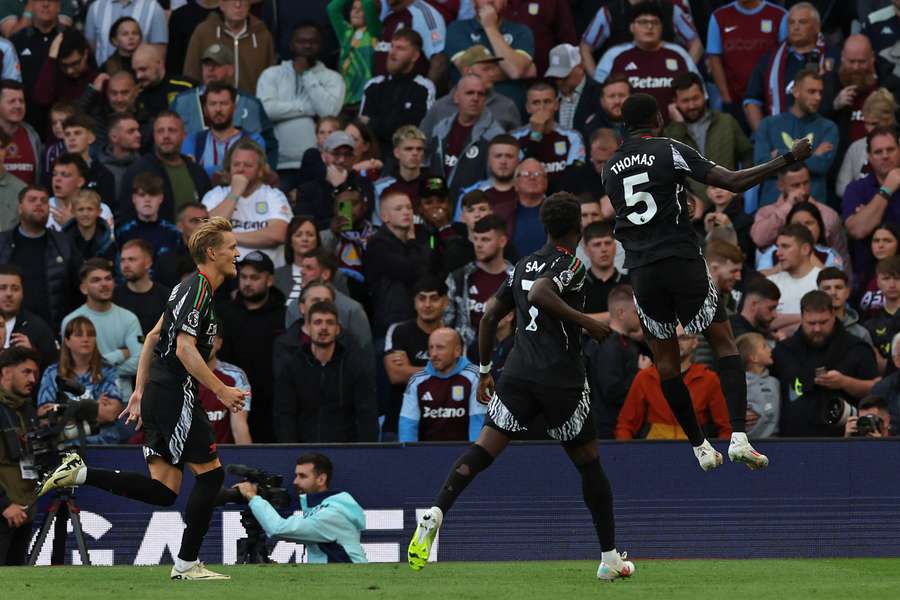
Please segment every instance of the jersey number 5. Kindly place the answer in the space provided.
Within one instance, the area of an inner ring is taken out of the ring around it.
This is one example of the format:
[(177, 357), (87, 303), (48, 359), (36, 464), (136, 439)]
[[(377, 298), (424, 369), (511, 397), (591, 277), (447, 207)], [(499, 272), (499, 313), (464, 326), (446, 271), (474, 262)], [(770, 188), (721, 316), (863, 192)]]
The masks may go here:
[(657, 211), (657, 205), (652, 195), (648, 192), (635, 192), (634, 188), (639, 185), (649, 182), (649, 176), (647, 172), (644, 172), (624, 178), (623, 182), (625, 203), (629, 207), (633, 207), (643, 201), (647, 207), (641, 212), (632, 212), (627, 215), (628, 220), (637, 225), (641, 225), (646, 223), (654, 217)]

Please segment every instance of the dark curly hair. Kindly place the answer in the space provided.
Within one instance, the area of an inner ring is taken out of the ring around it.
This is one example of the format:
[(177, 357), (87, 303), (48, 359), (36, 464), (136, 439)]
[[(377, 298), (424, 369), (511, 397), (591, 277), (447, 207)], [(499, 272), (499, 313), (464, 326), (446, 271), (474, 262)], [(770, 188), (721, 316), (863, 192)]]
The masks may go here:
[(540, 218), (545, 230), (550, 237), (557, 239), (571, 232), (580, 232), (581, 218), (580, 204), (575, 196), (568, 192), (556, 192), (546, 199), (540, 209)]

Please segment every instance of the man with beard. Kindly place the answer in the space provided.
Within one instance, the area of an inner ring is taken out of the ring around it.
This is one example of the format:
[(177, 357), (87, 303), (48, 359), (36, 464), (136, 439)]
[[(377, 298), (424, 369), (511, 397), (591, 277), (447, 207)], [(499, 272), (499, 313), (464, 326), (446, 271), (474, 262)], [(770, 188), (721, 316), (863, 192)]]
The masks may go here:
[(273, 381), (273, 340), (285, 330), (285, 297), (273, 284), (274, 265), (270, 257), (258, 249), (247, 254), (238, 266), (239, 289), (236, 298), (219, 306), (219, 314), (223, 324), (223, 344), (219, 357), (242, 368), (246, 373), (253, 391), (253, 405), (249, 420), (251, 434), (254, 441), (260, 443), (275, 442), (272, 417)]
[(878, 375), (873, 350), (868, 343), (848, 333), (835, 317), (832, 299), (824, 292), (815, 289), (801, 299), (801, 327), (789, 338), (777, 344), (774, 350), (772, 373), (780, 382), (782, 402), (779, 434), (786, 437), (813, 436), (841, 436), (844, 428), (827, 425), (823, 419), (823, 404), (835, 397), (856, 404), (857, 400), (867, 395), (873, 386)]
[(237, 98), (237, 91), (225, 82), (213, 82), (207, 86), (201, 98), (205, 119), (209, 129), (191, 133), (185, 139), (182, 145), (182, 152), (204, 168), (211, 180), (224, 169), (226, 156), (230, 147), (243, 138), (250, 138), (265, 149), (265, 143), (259, 132), (246, 132), (233, 124)]
[(417, 74), (426, 75), (433, 83), (445, 80), (448, 67), (448, 53), (445, 53), (445, 41), (447, 37), (446, 23), (438, 10), (428, 3), (415, 0), (387, 0), (388, 12), (383, 18), (383, 24), (380, 39), (376, 45), (372, 71), (376, 75), (384, 75), (387, 71), (388, 56), (391, 50), (393, 37), (396, 33), (407, 29), (417, 32), (423, 41), (423, 50), (414, 67)]
[[(216, 43), (206, 49), (201, 59), (201, 85), (177, 94), (170, 108), (183, 118), (185, 130), (189, 135), (207, 128), (201, 97), (207, 86), (216, 81), (230, 83), (234, 81), (235, 62), (233, 52), (227, 45)], [(260, 133), (264, 139), (268, 161), (273, 170), (278, 165), (279, 145), (275, 135), (273, 125), (260, 100), (254, 95), (238, 90), (233, 122), (235, 126), (247, 132)], [(167, 57), (167, 62), (173, 51), (173, 45), (170, 41)], [(183, 54), (176, 58), (179, 62)]]
[(402, 29), (394, 34), (391, 41), (391, 49), (387, 59), (387, 76), (383, 75), (376, 76), (366, 84), (359, 112), (363, 118), (371, 127), (378, 139), (381, 150), (384, 154), (392, 148), (392, 135), (403, 125), (418, 125), (435, 102), (436, 87), (430, 80), (415, 73), (415, 65), (422, 52), (422, 37), (413, 29)]
[(113, 303), (134, 313), (137, 317), (144, 335), (148, 334), (156, 323), (163, 311), (171, 289), (151, 279), (150, 274), (154, 259), (153, 249), (147, 241), (140, 239), (131, 239), (122, 246), (119, 258), (120, 270), (125, 282), (116, 286), (113, 295)]
[(837, 70), (825, 75), (821, 114), (838, 125), (841, 143), (838, 152), (842, 156), (846, 147), (855, 140), (865, 137), (867, 132), (864, 121), (862, 109), (866, 100), (879, 86), (875, 68), (875, 57), (870, 40), (863, 35), (852, 35), (845, 41), (841, 54), (840, 64)]
[[(747, 168), (753, 164), (753, 148), (734, 117), (729, 114), (707, 108), (707, 101), (704, 92), (703, 82), (697, 74), (688, 72), (680, 74), (674, 78), (675, 103), (669, 107), (671, 121), (662, 134), (694, 148), (714, 162), (731, 170), (735, 170), (741, 165)], [(705, 197), (706, 185), (689, 179), (689, 186), (692, 193), (701, 198)]]
[(52, 327), (57, 327), (63, 317), (75, 304), (75, 293), (79, 270), (83, 261), (71, 238), (46, 226), (50, 215), (49, 195), (46, 189), (40, 186), (28, 185), (20, 192), (18, 202), (19, 225), (14, 229), (0, 233), (0, 264), (11, 264), (18, 267), (23, 279), (24, 307), (42, 318)]
[(632, 88), (627, 76), (623, 73), (612, 73), (601, 85), (599, 108), (586, 118), (583, 128), (583, 133), (586, 139), (590, 138), (596, 129), (603, 128), (611, 128), (621, 135), (623, 131), (622, 124), (622, 107), (625, 101), (632, 93)]
[(290, 39), (291, 60), (286, 60), (263, 71), (256, 86), (257, 93), (267, 113), (275, 124), (275, 132), (279, 145), (277, 164), (282, 189), (288, 191), (295, 189), (300, 183), (300, 169), (304, 154), (308, 150), (316, 147), (316, 120), (337, 115), (341, 109), (345, 93), (345, 85), (341, 74), (326, 67), (319, 57), (322, 45), (321, 29), (314, 23), (306, 21), (298, 24), (294, 29)]
[(781, 293), (777, 285), (765, 277), (755, 276), (748, 279), (744, 286), (740, 312), (729, 317), (730, 322), (735, 338), (747, 333), (758, 333), (770, 340), (781, 339), (771, 327), (778, 314), (777, 308), (781, 298)]
[(168, 108), (178, 94), (194, 86), (188, 81), (167, 76), (161, 49), (153, 44), (143, 43), (135, 51), (132, 58), (132, 65), (140, 92), (137, 101), (138, 110), (152, 119)]
[[(61, 325), (61, 335), (65, 330), (67, 323), (76, 317), (81, 316), (88, 318), (96, 328), (97, 348), (106, 362), (115, 367), (121, 384), (123, 378), (128, 379), (134, 378), (137, 373), (143, 335), (137, 316), (130, 311), (113, 303), (114, 281), (113, 267), (110, 262), (101, 258), (93, 258), (84, 262), (80, 270), (80, 291), (85, 297), (85, 303), (64, 318)], [(123, 390), (123, 396), (132, 390)]]
[(164, 199), (159, 212), (159, 217), (171, 222), (175, 222), (175, 216), (185, 204), (199, 201), (210, 188), (210, 181), (204, 170), (187, 157), (179, 153), (185, 136), (183, 122), (177, 114), (169, 111), (164, 111), (155, 118), (153, 128), (154, 149), (153, 153), (143, 156), (126, 171), (120, 189), (121, 197), (118, 204), (122, 212), (120, 220), (126, 221), (135, 217), (133, 204), (129, 201), (134, 179), (140, 173), (149, 171), (164, 179)]
[[(790, 151), (794, 142), (805, 137), (810, 139), (814, 154), (804, 162), (811, 176), (811, 191), (814, 198), (827, 204), (829, 195), (826, 185), (826, 175), (836, 156), (839, 139), (837, 126), (831, 121), (817, 114), (822, 101), (823, 79), (817, 70), (807, 67), (796, 74), (791, 94), (794, 101), (787, 111), (764, 118), (753, 135), (753, 162), (758, 165), (763, 164), (779, 154)], [(765, 206), (776, 201), (779, 195), (775, 177), (770, 177), (761, 184), (759, 194), (759, 206)]]
[(461, 197), (475, 189), (484, 192), (494, 214), (506, 220), (508, 236), (512, 237), (512, 227), (517, 205), (517, 196), (514, 187), (514, 173), (520, 162), (520, 148), (518, 140), (509, 134), (501, 134), (492, 138), (488, 146), (488, 153), (487, 166), (488, 178), (461, 190), (459, 196), (460, 200), (457, 204), (455, 220), (459, 220), (462, 210)]

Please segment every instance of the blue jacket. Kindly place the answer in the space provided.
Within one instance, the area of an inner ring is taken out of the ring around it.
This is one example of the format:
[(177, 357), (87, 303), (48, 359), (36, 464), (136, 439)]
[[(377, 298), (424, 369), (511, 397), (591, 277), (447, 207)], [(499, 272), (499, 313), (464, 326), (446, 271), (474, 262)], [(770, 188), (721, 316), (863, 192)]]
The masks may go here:
[[(794, 140), (809, 136), (814, 154), (805, 163), (810, 172), (813, 198), (827, 204), (828, 198), (826, 183), (826, 175), (836, 156), (839, 143), (839, 133), (836, 123), (816, 114), (799, 118), (789, 111), (763, 119), (753, 137), (753, 157), (755, 166), (773, 159), (773, 151), (778, 155), (790, 151)], [(776, 180), (773, 176), (761, 184), (759, 195), (759, 207), (774, 203), (779, 195), (776, 185)], [(831, 143), (831, 149), (818, 155), (814, 152), (825, 142)]]
[(440, 375), (429, 361), (424, 369), (418, 372), (411, 377), (404, 393), (398, 426), (398, 436), (400, 442), (410, 442), (419, 441), (419, 423), (421, 416), (421, 410), (419, 405), (418, 388), (421, 383), (431, 378), (446, 379), (462, 374), (470, 380), (471, 392), (468, 402), (469, 426), (469, 441), (475, 442), (484, 424), (486, 407), (477, 401), (477, 393), (479, 378), (478, 371), (466, 356), (462, 356), (452, 371), (446, 375)]
[(366, 563), (367, 559), (360, 542), (360, 533), (365, 527), (365, 515), (363, 509), (349, 493), (338, 491), (328, 491), (314, 494), (300, 495), (301, 513), (283, 519), (269, 502), (257, 495), (248, 503), (254, 515), (270, 538), (305, 544), (309, 563)]
[[(233, 121), (234, 125), (249, 133), (259, 133), (263, 139), (268, 163), (272, 169), (277, 168), (278, 160), (278, 141), (275, 135), (272, 123), (259, 99), (238, 90), (238, 96)], [(206, 128), (200, 98), (201, 94), (205, 91), (205, 86), (201, 86), (179, 93), (173, 101), (170, 108), (181, 116), (184, 122), (185, 133), (189, 135), (202, 130)]]

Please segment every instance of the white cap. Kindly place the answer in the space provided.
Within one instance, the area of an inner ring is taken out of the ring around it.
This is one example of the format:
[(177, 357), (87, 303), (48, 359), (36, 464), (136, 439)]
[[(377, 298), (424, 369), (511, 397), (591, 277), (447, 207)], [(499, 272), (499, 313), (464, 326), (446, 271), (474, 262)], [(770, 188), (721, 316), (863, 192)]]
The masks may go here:
[(581, 56), (578, 48), (570, 44), (560, 44), (551, 49), (549, 56), (549, 67), (545, 74), (546, 78), (564, 78), (568, 76), (575, 67), (581, 64)]

